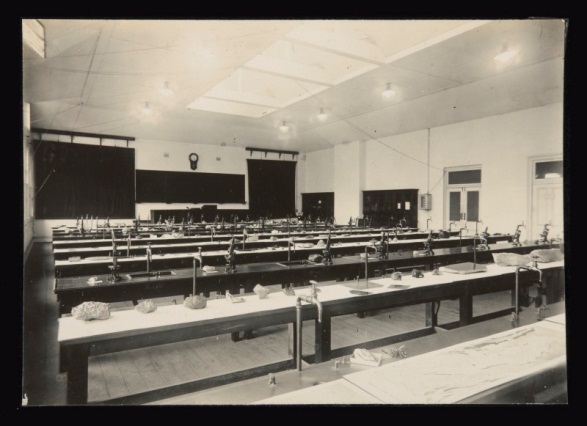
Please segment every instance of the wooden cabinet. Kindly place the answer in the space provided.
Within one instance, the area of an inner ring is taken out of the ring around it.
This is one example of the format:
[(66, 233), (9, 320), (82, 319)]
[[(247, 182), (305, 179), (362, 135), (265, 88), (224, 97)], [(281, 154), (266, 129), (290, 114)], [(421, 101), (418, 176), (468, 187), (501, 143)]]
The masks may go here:
[(322, 193), (302, 193), (302, 212), (305, 217), (311, 217), (312, 222), (320, 219), (323, 222), (326, 218), (330, 218), (334, 217), (334, 192), (324, 192)]
[(402, 189), (398, 190), (387, 190), (363, 191), (363, 213), (368, 225), (373, 226), (396, 226), (401, 220), (405, 219), (405, 226), (412, 228), (418, 228), (418, 216), (417, 212), (418, 206), (418, 189)]

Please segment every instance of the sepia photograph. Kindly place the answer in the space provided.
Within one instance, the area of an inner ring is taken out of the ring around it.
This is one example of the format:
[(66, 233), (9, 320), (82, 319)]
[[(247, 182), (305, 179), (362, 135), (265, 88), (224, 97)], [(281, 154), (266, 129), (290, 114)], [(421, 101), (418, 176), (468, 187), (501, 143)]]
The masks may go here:
[(569, 19), (557, 17), (470, 19), (64, 19), (28, 17), (20, 20), (22, 41), (22, 333), (21, 410), (35, 407), (356, 406), (569, 406), (568, 351), (569, 181), (569, 137), (565, 83)]

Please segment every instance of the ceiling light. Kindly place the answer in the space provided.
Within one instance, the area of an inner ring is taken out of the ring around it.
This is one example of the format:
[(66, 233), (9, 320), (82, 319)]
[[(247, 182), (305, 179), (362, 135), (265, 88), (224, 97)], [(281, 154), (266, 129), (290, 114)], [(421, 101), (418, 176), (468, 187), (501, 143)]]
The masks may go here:
[(323, 108), (320, 108), (320, 112), (317, 116), (317, 119), (321, 122), (323, 122), (327, 120), (328, 116), (324, 111)]
[(508, 65), (514, 62), (517, 57), (519, 53), (517, 49), (508, 48), (507, 44), (502, 47), (501, 52), (496, 55), (494, 59), (498, 64), (503, 65)]
[(282, 125), (279, 128), (280, 132), (285, 133), (287, 133), (289, 131), (289, 127), (286, 125), (286, 121), (282, 121)]
[(151, 116), (153, 113), (153, 111), (150, 106), (148, 102), (145, 102), (143, 106), (141, 107), (140, 111), (143, 116)]
[(162, 93), (166, 96), (170, 96), (174, 94), (174, 91), (170, 88), (169, 84), (170, 83), (166, 81), (164, 84), (162, 91)]
[(383, 98), (388, 99), (390, 99), (395, 96), (396, 92), (391, 88), (391, 83), (387, 83), (386, 86), (386, 88), (382, 93)]

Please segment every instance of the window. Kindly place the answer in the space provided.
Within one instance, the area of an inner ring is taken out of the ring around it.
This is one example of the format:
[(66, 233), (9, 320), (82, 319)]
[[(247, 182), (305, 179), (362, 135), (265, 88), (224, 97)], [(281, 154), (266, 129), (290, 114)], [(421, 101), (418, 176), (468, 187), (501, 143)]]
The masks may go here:
[(557, 179), (563, 177), (563, 161), (544, 161), (542, 162), (535, 162), (534, 179)]

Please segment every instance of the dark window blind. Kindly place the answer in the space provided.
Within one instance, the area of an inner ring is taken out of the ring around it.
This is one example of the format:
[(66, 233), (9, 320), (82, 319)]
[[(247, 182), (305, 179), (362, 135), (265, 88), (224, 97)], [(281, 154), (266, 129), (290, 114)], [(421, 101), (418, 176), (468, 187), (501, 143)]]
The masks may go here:
[(291, 161), (258, 160), (248, 159), (248, 165), (250, 212), (255, 217), (283, 218), (288, 215), (291, 217), (295, 215), (295, 194), (296, 162)]
[(131, 218), (135, 216), (135, 203), (134, 199), (135, 185), (135, 149), (34, 140), (33, 144), (35, 179), (35, 217), (39, 219), (65, 219), (88, 215), (103, 218)]

